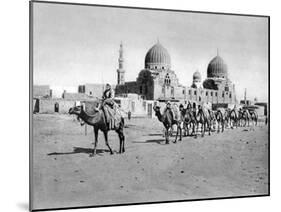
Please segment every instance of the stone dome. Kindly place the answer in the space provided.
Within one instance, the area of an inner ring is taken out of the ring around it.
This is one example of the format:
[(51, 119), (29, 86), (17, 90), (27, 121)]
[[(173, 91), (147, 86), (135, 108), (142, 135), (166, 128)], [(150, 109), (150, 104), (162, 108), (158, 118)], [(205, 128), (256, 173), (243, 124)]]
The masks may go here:
[(201, 82), (201, 75), (199, 71), (195, 71), (197, 72), (194, 72), (193, 77), (193, 81), (196, 82)]
[(158, 41), (157, 44), (156, 44), (150, 48), (145, 57), (145, 68), (148, 69), (170, 69), (171, 67), (171, 61), (170, 56), (166, 48), (164, 48)]
[(227, 78), (228, 76), (227, 66), (223, 59), (218, 55), (212, 59), (209, 64), (207, 70), (207, 77), (210, 78)]

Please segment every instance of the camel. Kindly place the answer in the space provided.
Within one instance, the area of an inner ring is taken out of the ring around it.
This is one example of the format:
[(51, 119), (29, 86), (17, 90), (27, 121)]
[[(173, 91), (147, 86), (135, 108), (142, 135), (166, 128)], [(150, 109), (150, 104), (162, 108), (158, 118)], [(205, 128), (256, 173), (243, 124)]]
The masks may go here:
[(225, 121), (223, 113), (221, 110), (217, 110), (215, 113), (215, 118), (218, 124), (217, 129), (217, 133), (221, 132), (220, 131), (220, 125), (223, 133), (224, 131), (224, 125)]
[(238, 128), (239, 120), (240, 116), (239, 118), (239, 113), (236, 109), (232, 109), (229, 114), (229, 121), (231, 129), (233, 129), (235, 124), (236, 128)]
[(211, 121), (212, 121), (210, 117), (209, 111), (205, 108), (202, 108), (200, 107), (197, 114), (196, 113), (197, 130), (196, 130), (198, 133), (199, 124), (201, 124), (201, 136), (204, 137), (206, 128), (208, 129), (209, 133), (210, 136), (211, 134)]
[[(110, 154), (114, 154), (108, 142), (108, 131), (112, 129), (110, 129), (108, 123), (106, 123), (105, 113), (103, 108), (97, 111), (92, 115), (87, 114), (83, 107), (84, 106), (75, 106), (69, 109), (69, 114), (75, 114), (87, 124), (91, 126), (93, 126), (94, 135), (95, 139), (93, 152), (90, 155), (91, 157), (96, 155), (96, 149), (98, 141), (98, 133), (100, 129), (104, 134), (105, 142), (110, 152)], [(119, 124), (118, 122), (115, 126), (119, 126), (111, 130), (114, 130), (115, 130), (119, 137), (120, 145), (119, 152), (120, 154), (125, 152), (125, 138), (123, 130), (124, 126), (124, 118), (122, 117)]]
[(192, 129), (191, 135), (195, 135), (196, 118), (195, 117), (193, 114), (193, 113), (190, 108), (188, 109), (189, 108), (184, 108), (180, 106), (181, 118), (182, 116), (184, 128), (186, 129), (187, 135), (189, 135), (189, 126), (193, 128)]
[(250, 117), (251, 119), (255, 124), (257, 126), (258, 119), (258, 115), (256, 111), (254, 110), (249, 110)]
[(228, 108), (226, 108), (223, 114), (224, 122), (225, 129), (226, 128), (230, 126), (230, 116), (231, 110)]
[(214, 111), (210, 109), (208, 109), (210, 121), (211, 127), (212, 130), (212, 127), (215, 132), (216, 125), (217, 119), (216, 121), (216, 117), (215, 113), (216, 115), (215, 111)]
[(250, 115), (248, 111), (249, 110), (241, 110), (243, 111), (239, 111), (239, 125), (242, 126), (242, 119), (244, 122), (244, 126), (243, 124), (244, 128), (247, 124), (248, 122), (248, 128), (249, 126)]
[(169, 144), (169, 130), (173, 127), (171, 126), (176, 125), (177, 127), (177, 131), (174, 143), (178, 142), (177, 141), (178, 134), (180, 131), (180, 136), (179, 141), (183, 140), (182, 139), (182, 129), (181, 124), (182, 122), (175, 119), (175, 116), (174, 118), (171, 110), (164, 110), (166, 111), (162, 114), (161, 114), (159, 106), (154, 106), (153, 108), (155, 112), (155, 114), (159, 121), (162, 122), (165, 128), (165, 140), (166, 144)]

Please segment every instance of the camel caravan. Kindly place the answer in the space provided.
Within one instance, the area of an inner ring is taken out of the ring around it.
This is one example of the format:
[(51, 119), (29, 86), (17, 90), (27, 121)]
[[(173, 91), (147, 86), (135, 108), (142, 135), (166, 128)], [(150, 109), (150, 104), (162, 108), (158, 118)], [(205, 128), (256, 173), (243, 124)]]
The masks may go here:
[[(176, 134), (174, 142), (181, 141), (184, 133), (184, 136), (193, 136), (197, 137), (200, 132), (202, 137), (204, 137), (206, 131), (210, 136), (212, 131), (223, 132), (227, 128), (232, 128), (241, 126), (245, 127), (250, 125), (250, 120), (256, 126), (258, 122), (258, 115), (256, 111), (240, 107), (235, 105), (233, 109), (225, 108), (219, 108), (213, 111), (211, 104), (196, 105), (196, 103), (191, 104), (190, 102), (178, 105), (175, 103), (172, 104), (168, 101), (162, 113), (161, 108), (156, 101), (153, 108), (154, 109), (155, 115), (162, 124), (163, 122), (164, 130), (165, 143), (169, 145), (169, 137), (171, 137), (173, 132), (173, 127), (176, 126)], [(96, 155), (96, 150), (98, 142), (98, 135), (100, 129), (103, 132), (107, 148), (108, 147), (110, 154), (114, 154), (108, 142), (108, 132), (113, 129), (118, 135), (120, 144), (119, 149), (120, 154), (125, 152), (125, 142), (124, 129), (125, 125), (124, 118), (121, 113), (121, 108), (114, 102), (113, 93), (109, 84), (108, 84), (101, 100), (97, 99), (96, 101), (86, 102), (77, 102), (74, 106), (69, 109), (69, 114), (77, 115), (77, 119), (81, 125), (87, 124), (88, 125), (93, 126), (94, 136), (94, 146), (92, 154), (90, 156)]]
[(193, 136), (197, 137), (200, 131), (203, 138), (206, 131), (210, 136), (212, 131), (223, 132), (227, 128), (243, 127), (250, 126), (250, 120), (255, 127), (258, 122), (258, 116), (257, 112), (253, 109), (248, 108), (235, 105), (233, 109), (227, 108), (219, 108), (215, 110), (211, 110), (211, 105), (206, 103), (205, 104), (196, 106), (196, 103), (191, 104), (190, 102), (178, 106), (175, 102), (173, 105), (168, 101), (164, 110), (162, 114), (159, 106), (155, 105), (154, 107), (155, 115), (159, 121), (163, 123), (165, 129), (164, 134), (166, 144), (169, 144), (169, 138), (172, 134), (174, 125), (177, 128), (174, 143), (176, 143), (179, 135), (179, 140), (180, 142), (182, 139), (183, 130), (185, 136)]
[[(226, 108), (219, 108), (216, 110), (211, 110), (210, 105), (206, 104), (196, 106), (195, 102), (192, 106), (190, 102), (186, 105), (181, 104), (179, 105), (168, 102), (163, 112), (161, 112), (161, 107), (156, 104), (153, 108), (155, 112), (155, 115), (162, 124), (163, 122), (164, 130), (165, 143), (169, 145), (169, 139), (172, 135), (174, 126), (176, 126), (176, 134), (174, 142), (181, 141), (183, 136), (192, 136), (197, 137), (200, 133), (203, 138), (206, 131), (210, 136), (212, 131), (216, 131), (218, 133), (223, 132), (227, 128), (232, 128), (250, 126), (250, 122), (256, 126), (258, 122), (258, 115), (256, 111), (243, 108), (236, 106), (232, 109)], [(96, 153), (96, 149), (98, 142), (98, 133), (100, 129), (103, 132), (106, 144), (111, 154), (114, 154), (108, 142), (108, 131), (113, 130), (118, 134), (120, 145), (119, 152), (120, 154), (125, 152), (125, 143), (124, 128), (125, 124), (124, 119), (121, 114), (119, 106), (115, 103), (106, 104), (101, 100), (97, 100), (86, 103), (77, 102), (75, 106), (69, 109), (69, 114), (73, 114), (77, 116), (77, 119), (81, 125), (87, 124), (93, 126), (94, 136), (94, 146), (92, 154), (89, 156), (94, 156)]]

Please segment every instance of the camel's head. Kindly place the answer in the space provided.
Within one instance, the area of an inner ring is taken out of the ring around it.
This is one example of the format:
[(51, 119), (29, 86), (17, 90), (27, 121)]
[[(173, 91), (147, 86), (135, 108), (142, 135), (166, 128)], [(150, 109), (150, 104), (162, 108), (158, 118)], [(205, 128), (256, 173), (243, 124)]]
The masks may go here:
[(155, 105), (153, 108), (155, 112), (160, 112), (160, 106)]
[(185, 110), (184, 109), (184, 108), (183, 104), (180, 104), (179, 109), (181, 111)]
[(73, 114), (78, 115), (80, 114), (82, 110), (82, 106), (73, 106), (75, 107), (71, 107), (69, 110), (69, 114)]

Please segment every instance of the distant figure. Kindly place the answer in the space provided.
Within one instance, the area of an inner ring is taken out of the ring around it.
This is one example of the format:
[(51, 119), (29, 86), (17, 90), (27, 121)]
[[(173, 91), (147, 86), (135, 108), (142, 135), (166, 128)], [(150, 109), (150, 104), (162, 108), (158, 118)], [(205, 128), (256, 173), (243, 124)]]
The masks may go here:
[(267, 115), (265, 118), (265, 125), (267, 125), (268, 121)]
[(132, 119), (131, 118), (131, 111), (129, 109), (128, 114), (128, 120)]

